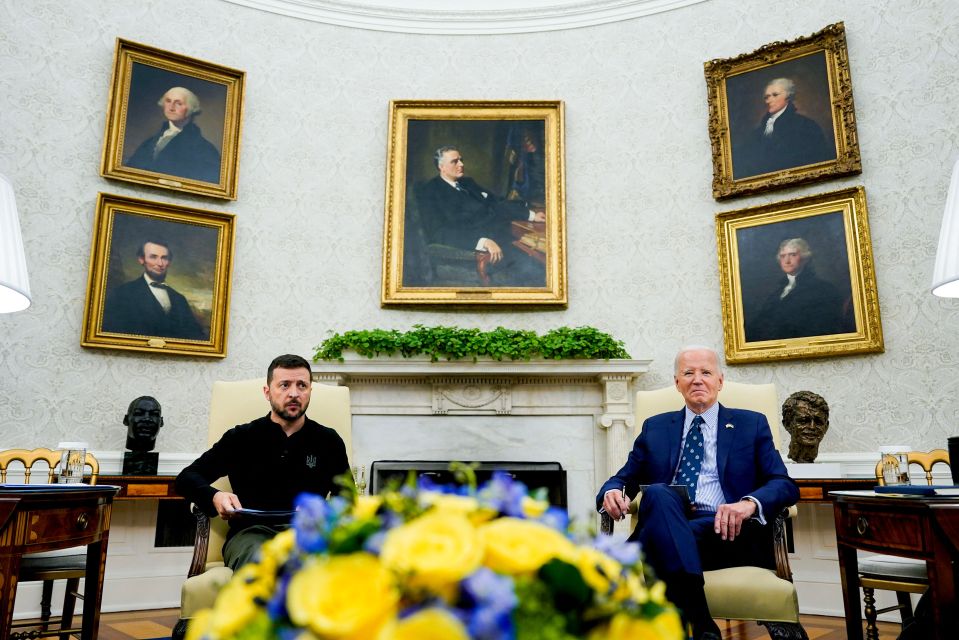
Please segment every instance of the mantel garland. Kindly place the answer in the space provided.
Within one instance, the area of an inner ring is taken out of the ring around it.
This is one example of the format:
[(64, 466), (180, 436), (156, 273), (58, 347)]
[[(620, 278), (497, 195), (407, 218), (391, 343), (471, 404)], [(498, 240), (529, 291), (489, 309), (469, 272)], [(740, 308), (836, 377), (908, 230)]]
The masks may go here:
[(343, 362), (343, 352), (349, 349), (364, 357), (391, 356), (398, 353), (405, 357), (427, 354), (434, 363), (440, 359), (453, 360), (468, 358), (488, 357), (494, 360), (529, 360), (533, 358), (553, 359), (630, 359), (622, 341), (592, 327), (560, 327), (539, 335), (532, 331), (499, 327), (491, 331), (456, 327), (414, 325), (413, 329), (405, 332), (381, 329), (357, 330), (335, 333), (318, 345), (313, 357), (314, 362), (322, 360)]

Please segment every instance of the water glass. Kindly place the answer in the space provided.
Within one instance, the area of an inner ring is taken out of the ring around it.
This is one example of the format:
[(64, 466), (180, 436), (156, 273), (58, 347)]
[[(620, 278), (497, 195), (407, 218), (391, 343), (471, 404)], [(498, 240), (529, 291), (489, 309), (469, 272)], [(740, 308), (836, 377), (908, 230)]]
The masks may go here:
[(882, 471), (884, 484), (887, 486), (904, 485), (909, 485), (910, 481), (908, 473), (908, 454), (904, 452), (882, 453)]
[(85, 458), (88, 444), (84, 442), (60, 442), (57, 448), (61, 450), (61, 458), (59, 468), (58, 482), (62, 484), (71, 484), (82, 483), (83, 479)]

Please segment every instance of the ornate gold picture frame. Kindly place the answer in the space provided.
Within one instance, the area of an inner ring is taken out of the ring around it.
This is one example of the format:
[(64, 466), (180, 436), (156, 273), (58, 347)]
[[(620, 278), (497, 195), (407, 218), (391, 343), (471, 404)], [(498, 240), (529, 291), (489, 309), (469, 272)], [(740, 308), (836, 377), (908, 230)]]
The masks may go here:
[(385, 305), (567, 305), (563, 103), (559, 101), (448, 101), (402, 100), (390, 102), (390, 111), (381, 303)]
[(240, 136), (245, 72), (117, 38), (100, 172), (102, 176), (179, 191), (227, 199), (236, 199)]
[(226, 355), (227, 326), (234, 247), (234, 215), (101, 193), (97, 201), (81, 342), (81, 346), (187, 355), (222, 357)]
[(764, 191), (861, 172), (849, 60), (843, 23), (839, 22), (811, 35), (790, 41), (767, 44), (754, 52), (727, 59), (714, 59), (704, 64), (708, 94), (709, 126), (713, 165), (713, 197), (719, 199)]
[(717, 214), (717, 235), (726, 361), (731, 364), (880, 352), (884, 347), (865, 196), (863, 186)]

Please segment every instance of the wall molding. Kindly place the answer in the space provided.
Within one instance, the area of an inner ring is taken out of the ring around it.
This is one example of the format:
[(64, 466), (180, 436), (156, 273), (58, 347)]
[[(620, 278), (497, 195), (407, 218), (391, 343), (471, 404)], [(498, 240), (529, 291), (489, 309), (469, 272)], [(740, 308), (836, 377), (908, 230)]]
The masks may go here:
[(709, 0), (538, 0), (488, 1), (485, 9), (452, 9), (441, 0), (224, 0), (237, 5), (277, 14), (326, 24), (378, 31), (417, 34), (473, 35), (542, 32), (580, 28), (632, 19), (665, 12)]

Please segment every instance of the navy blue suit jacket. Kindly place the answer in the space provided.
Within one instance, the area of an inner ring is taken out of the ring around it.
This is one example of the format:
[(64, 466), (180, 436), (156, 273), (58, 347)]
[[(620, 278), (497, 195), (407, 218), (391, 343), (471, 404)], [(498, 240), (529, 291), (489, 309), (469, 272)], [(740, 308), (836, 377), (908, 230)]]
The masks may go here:
[[(717, 465), (720, 482), (727, 503), (737, 502), (749, 494), (761, 503), (765, 518), (770, 521), (785, 508), (797, 502), (799, 497), (798, 487), (788, 475), (781, 457), (774, 445), (768, 421), (764, 415), (753, 411), (727, 408), (720, 404), (718, 418), (717, 449)], [(597, 508), (601, 508), (604, 494), (610, 489), (621, 490), (625, 487), (628, 496), (633, 497), (638, 493), (640, 484), (671, 483), (679, 460), (685, 413), (685, 407), (679, 411), (662, 414), (646, 419), (624, 466), (602, 486), (597, 497)]]

